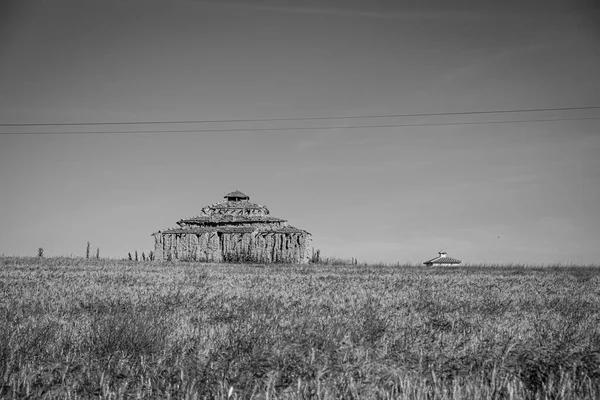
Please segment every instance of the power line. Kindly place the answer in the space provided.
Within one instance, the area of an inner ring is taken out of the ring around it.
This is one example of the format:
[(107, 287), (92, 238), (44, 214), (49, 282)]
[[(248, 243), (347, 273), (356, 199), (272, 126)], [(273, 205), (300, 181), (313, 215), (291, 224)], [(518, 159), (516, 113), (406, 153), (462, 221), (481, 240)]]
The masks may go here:
[(572, 121), (587, 120), (600, 120), (600, 117), (576, 117), (572, 118), (536, 119), (521, 120), (491, 121), (444, 123), (428, 123), (406, 124), (370, 125), (348, 126), (303, 127), (265, 128), (250, 128), (228, 129), (197, 129), (175, 130), (146, 130), (124, 131), (78, 131), (56, 132), (0, 132), (0, 135), (17, 135), (21, 134), (36, 135), (75, 134), (79, 135), (90, 134), (141, 134), (164, 133), (198, 133), (221, 132), (245, 132), (268, 131), (287, 131), (310, 130), (356, 129), (366, 128), (370, 129), (377, 128), (410, 127), (437, 126), (448, 126), (469, 125), (492, 124), (523, 123), (538, 122)]
[(320, 117), (301, 117), (279, 118), (239, 119), (201, 120), (184, 120), (162, 121), (136, 121), (114, 122), (81, 122), (59, 123), (0, 123), (0, 127), (22, 127), (45, 126), (88, 126), (111, 125), (148, 125), (181, 124), (220, 123), (253, 122), (301, 121), (318, 120), (355, 119), (391, 118), (410, 117), (441, 116), (470, 115), (497, 114), (520, 113), (587, 110), (593, 110), (600, 109), (600, 106), (583, 106), (581, 107), (541, 108), (525, 109), (499, 110), (452, 112), (430, 113), (385, 114), (381, 115), (330, 116)]

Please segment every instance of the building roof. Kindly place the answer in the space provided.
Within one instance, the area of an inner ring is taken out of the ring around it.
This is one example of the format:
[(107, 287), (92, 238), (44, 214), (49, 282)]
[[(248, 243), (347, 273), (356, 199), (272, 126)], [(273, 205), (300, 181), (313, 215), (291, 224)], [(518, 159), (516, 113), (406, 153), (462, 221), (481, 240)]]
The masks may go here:
[(181, 228), (173, 228), (161, 231), (161, 233), (178, 234), (183, 234), (194, 233), (198, 234), (209, 233), (249, 233), (253, 232), (255, 228), (251, 227), (197, 227)]
[(459, 264), (463, 261), (454, 258), (448, 257), (446, 256), (446, 252), (442, 250), (442, 251), (439, 252), (439, 256), (429, 260), (428, 260), (422, 263), (426, 265), (433, 264)]
[(422, 264), (459, 264), (463, 261), (449, 257), (436, 257), (436, 258), (426, 261)]
[(227, 215), (227, 212), (231, 210), (250, 210), (254, 211), (252, 217), (268, 216), (270, 213), (269, 209), (265, 206), (250, 202), (246, 200), (244, 201), (232, 201), (224, 200), (219, 202), (203, 207), (198, 215), (191, 217), (184, 218), (180, 221), (192, 220), (196, 218), (201, 218), (213, 216), (222, 216)]
[(291, 226), (287, 226), (285, 227), (281, 227), (273, 228), (266, 230), (259, 230), (256, 232), (261, 233), (308, 233), (307, 231)]
[(306, 231), (291, 226), (285, 227), (277, 227), (266, 229), (259, 229), (255, 227), (207, 227), (195, 226), (193, 227), (186, 227), (184, 228), (180, 227), (163, 230), (155, 233), (180, 234), (186, 234), (193, 233), (197, 234), (212, 233), (254, 233), (252, 232), (261, 233), (307, 233)]
[(233, 202), (227, 201), (222, 201), (203, 208), (203, 209), (246, 209), (251, 208), (264, 210), (268, 211), (268, 209), (264, 206), (259, 205), (248, 201)]
[(243, 215), (228, 215), (215, 214), (211, 215), (203, 216), (198, 216), (181, 220), (177, 223), (196, 224), (219, 223), (242, 223), (265, 222), (286, 222), (286, 220), (279, 218), (270, 216), (254, 215), (256, 216), (250, 215), (249, 216)]
[(234, 191), (229, 193), (224, 196), (224, 198), (242, 198), (249, 199), (249, 196), (237, 190)]
[[(200, 214), (192, 217), (181, 219), (176, 223), (180, 226), (156, 232), (152, 235), (162, 234), (174, 234), (219, 232), (224, 233), (244, 233), (248, 232), (263, 233), (295, 233), (310, 234), (306, 231), (287, 225), (287, 220), (275, 217), (269, 216), (270, 212), (267, 207), (253, 203), (247, 200), (237, 201), (223, 200), (214, 204), (203, 207)], [(243, 193), (236, 191), (228, 194), (224, 197), (249, 198)]]

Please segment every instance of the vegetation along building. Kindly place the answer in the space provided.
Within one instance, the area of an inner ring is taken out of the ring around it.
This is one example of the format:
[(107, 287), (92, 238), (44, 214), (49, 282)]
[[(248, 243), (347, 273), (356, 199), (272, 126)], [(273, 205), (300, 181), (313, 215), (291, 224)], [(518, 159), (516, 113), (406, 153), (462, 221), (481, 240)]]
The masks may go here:
[(439, 256), (430, 260), (425, 261), (423, 264), (429, 266), (449, 266), (458, 265), (462, 262), (460, 260), (449, 257), (448, 257), (446, 252), (442, 250), (443, 251), (438, 252)]
[(286, 220), (270, 216), (270, 212), (267, 207), (250, 202), (249, 196), (236, 190), (224, 196), (226, 200), (204, 207), (198, 216), (180, 220), (177, 227), (160, 231), (153, 234), (155, 241), (155, 256), (157, 260), (170, 260), (220, 262), (301, 263), (308, 263), (311, 235), (307, 231), (289, 226)]

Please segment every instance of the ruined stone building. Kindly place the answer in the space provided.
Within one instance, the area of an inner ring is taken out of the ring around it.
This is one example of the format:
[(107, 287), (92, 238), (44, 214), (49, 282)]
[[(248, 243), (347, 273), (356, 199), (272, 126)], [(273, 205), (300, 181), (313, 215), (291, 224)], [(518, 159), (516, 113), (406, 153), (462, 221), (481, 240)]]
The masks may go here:
[(155, 260), (180, 260), (217, 262), (308, 263), (311, 236), (307, 231), (288, 225), (286, 220), (271, 216), (267, 207), (249, 201), (249, 196), (236, 190), (224, 196), (225, 200), (205, 207), (201, 211), (199, 215), (177, 221), (177, 227), (159, 231), (153, 234), (155, 241)]

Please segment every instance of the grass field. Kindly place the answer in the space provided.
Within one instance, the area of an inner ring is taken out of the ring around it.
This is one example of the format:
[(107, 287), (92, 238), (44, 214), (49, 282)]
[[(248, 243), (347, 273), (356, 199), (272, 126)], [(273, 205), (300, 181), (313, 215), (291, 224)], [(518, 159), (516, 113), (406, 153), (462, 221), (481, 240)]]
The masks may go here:
[(0, 258), (0, 398), (252, 398), (256, 399), (295, 398), (494, 399), (553, 399), (600, 398), (600, 267), (463, 267), (441, 268), (373, 266), (318, 266), (177, 264), (54, 258)]

